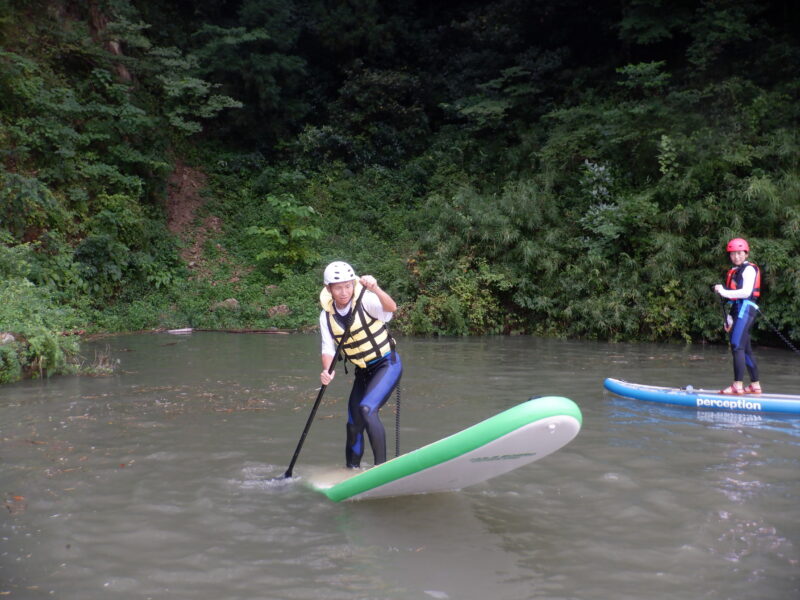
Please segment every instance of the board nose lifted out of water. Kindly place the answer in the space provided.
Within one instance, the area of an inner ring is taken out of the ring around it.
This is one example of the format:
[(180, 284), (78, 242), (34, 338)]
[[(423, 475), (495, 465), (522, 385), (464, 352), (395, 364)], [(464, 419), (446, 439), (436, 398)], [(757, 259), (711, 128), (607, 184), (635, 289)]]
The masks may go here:
[(324, 494), (333, 501), (368, 499), (456, 490), (485, 481), (545, 457), (569, 443), (580, 431), (582, 416), (579, 408), (572, 400), (562, 397), (549, 396), (529, 400), (457, 433), (364, 471), (343, 470), (334, 477), (312, 477), (309, 482), (312, 488)]

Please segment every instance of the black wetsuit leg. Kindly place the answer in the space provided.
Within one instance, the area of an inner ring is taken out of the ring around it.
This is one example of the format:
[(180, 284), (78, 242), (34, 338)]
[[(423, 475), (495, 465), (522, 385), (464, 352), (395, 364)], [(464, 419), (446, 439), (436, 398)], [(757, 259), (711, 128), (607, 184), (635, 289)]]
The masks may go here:
[(366, 429), (372, 447), (375, 466), (386, 461), (386, 448), (385, 429), (379, 417), (379, 410), (387, 401), (400, 380), (403, 368), (399, 354), (393, 351), (390, 355), (364, 368), (357, 368), (355, 372), (355, 381), (349, 397), (346, 451), (346, 463), (348, 467), (358, 467), (364, 452), (364, 430)]
[(759, 381), (758, 365), (752, 352), (750, 333), (757, 311), (755, 307), (750, 304), (745, 304), (739, 312), (735, 315), (730, 334), (731, 349), (733, 357), (734, 381), (742, 381), (746, 369), (752, 381)]

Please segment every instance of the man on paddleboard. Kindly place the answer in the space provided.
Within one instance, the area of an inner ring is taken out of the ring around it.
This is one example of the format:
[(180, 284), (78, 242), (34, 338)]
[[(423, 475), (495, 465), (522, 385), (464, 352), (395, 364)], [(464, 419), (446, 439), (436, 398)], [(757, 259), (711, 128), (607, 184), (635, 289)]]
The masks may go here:
[[(723, 298), (732, 301), (731, 309), (724, 326), (730, 337), (730, 343), (733, 356), (734, 381), (730, 386), (720, 391), (720, 393), (727, 394), (761, 393), (757, 363), (752, 353), (750, 331), (758, 310), (755, 300), (760, 296), (760, 270), (757, 265), (748, 262), (749, 244), (744, 238), (734, 238), (727, 243), (727, 250), (733, 267), (728, 271), (725, 284), (716, 284), (713, 290)], [(743, 384), (743, 376), (746, 368), (752, 382), (745, 388)]]
[[(399, 382), (403, 370), (401, 360), (386, 326), (397, 307), (392, 297), (379, 287), (375, 278), (369, 275), (358, 277), (348, 263), (337, 261), (326, 266), (323, 277), (325, 286), (320, 293), (321, 310), (320, 319), (322, 372), (320, 376), (321, 383), (326, 386), (334, 379), (335, 371), (328, 372), (332, 361), (338, 358), (350, 361), (355, 367), (355, 380), (349, 397), (345, 455), (347, 468), (359, 468), (364, 451), (364, 431), (366, 430), (372, 448), (375, 466), (386, 461), (386, 443), (384, 427), (379, 417), (379, 410), (384, 405)], [(336, 348), (346, 334), (342, 347), (343, 357), (336, 357)]]

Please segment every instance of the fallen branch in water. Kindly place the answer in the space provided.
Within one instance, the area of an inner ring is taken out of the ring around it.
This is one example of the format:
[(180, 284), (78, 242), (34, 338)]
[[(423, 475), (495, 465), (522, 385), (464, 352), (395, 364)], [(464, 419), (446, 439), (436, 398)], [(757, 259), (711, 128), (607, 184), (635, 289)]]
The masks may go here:
[(208, 332), (214, 332), (231, 333), (244, 334), (248, 333), (263, 334), (287, 334), (294, 333), (294, 330), (284, 330), (272, 328), (268, 329), (204, 329), (206, 328), (194, 329), (190, 328), (188, 331), (184, 330), (169, 330), (168, 333), (173, 333)]

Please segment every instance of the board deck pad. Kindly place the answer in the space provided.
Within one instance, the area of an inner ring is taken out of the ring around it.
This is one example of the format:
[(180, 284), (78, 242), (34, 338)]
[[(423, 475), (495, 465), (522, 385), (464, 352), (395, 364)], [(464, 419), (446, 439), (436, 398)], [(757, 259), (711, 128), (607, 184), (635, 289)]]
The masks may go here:
[(720, 394), (718, 390), (695, 389), (690, 385), (682, 388), (657, 386), (633, 383), (613, 378), (608, 378), (603, 382), (606, 389), (618, 396), (638, 400), (686, 406), (704, 410), (711, 410), (760, 413), (767, 412), (800, 414), (800, 395), (776, 394), (765, 393), (757, 394)]
[(569, 443), (580, 431), (582, 420), (580, 409), (572, 400), (563, 397), (549, 396), (529, 400), (455, 434), (364, 471), (348, 471), (344, 480), (336, 482), (336, 477), (315, 477), (310, 482), (311, 487), (334, 501), (367, 499), (458, 490), (490, 479), (545, 457)]

